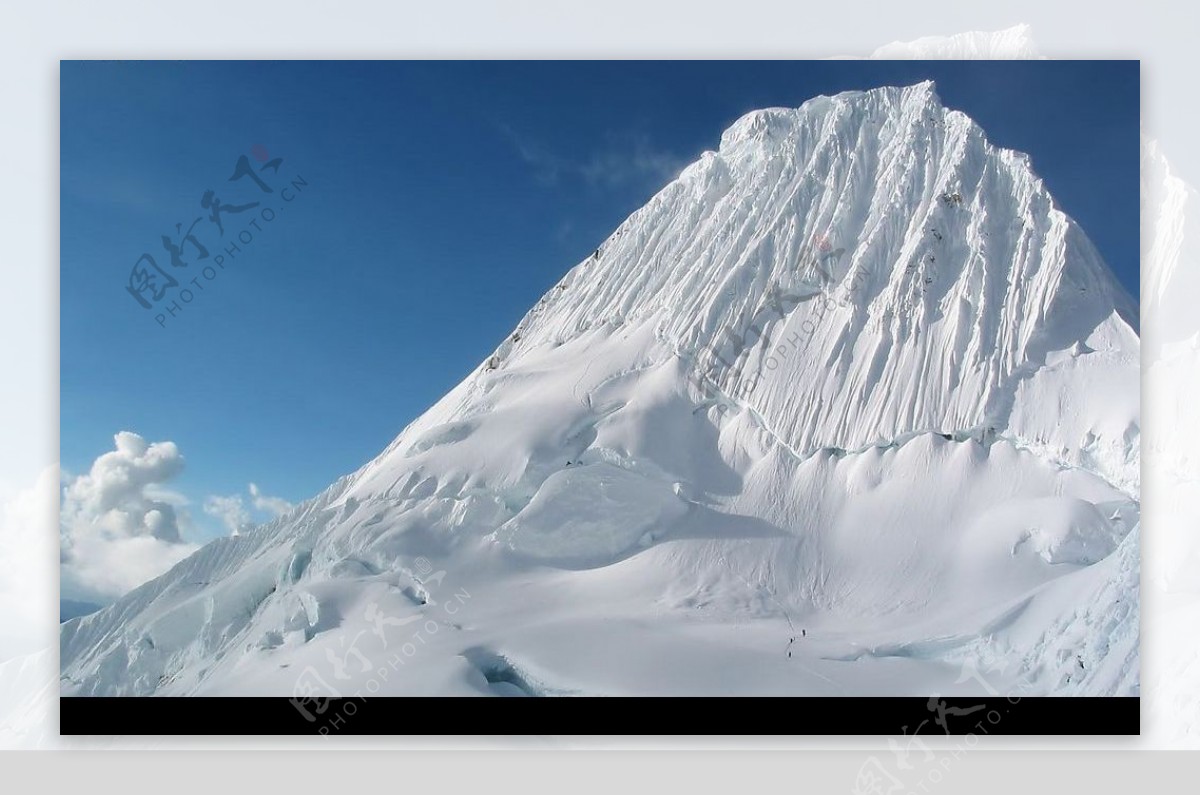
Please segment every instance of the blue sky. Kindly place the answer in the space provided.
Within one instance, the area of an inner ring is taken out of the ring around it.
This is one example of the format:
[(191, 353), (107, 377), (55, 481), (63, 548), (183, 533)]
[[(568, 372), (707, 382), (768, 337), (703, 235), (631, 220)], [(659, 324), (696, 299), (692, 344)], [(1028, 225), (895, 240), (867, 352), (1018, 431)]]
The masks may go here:
[[(1139, 71), (1137, 62), (828, 62), (455, 63), (449, 62), (63, 62), (61, 69), (61, 455), (67, 472), (84, 472), (121, 429), (177, 444), (187, 462), (174, 487), (197, 502), (209, 495), (245, 494), (249, 482), (296, 503), (377, 454), (400, 430), (485, 358), (545, 290), (686, 164), (718, 143), (721, 131), (746, 111), (765, 106), (796, 106), (814, 95), (934, 79), (944, 104), (975, 117), (995, 143), (1027, 152), (1062, 207), (1080, 222), (1129, 291), (1139, 291)], [(163, 303), (144, 310), (126, 288), (131, 268), (147, 252), (166, 272), (202, 283), (178, 315), (156, 324)], [(190, 226), (212, 262), (266, 206), (275, 211), (208, 281), (193, 246), (181, 247), (187, 269), (172, 269), (160, 238)], [(259, 205), (223, 215), (223, 238), (200, 203), (210, 188), (225, 206)], [(229, 182), (240, 155), (272, 192), (264, 193), (249, 177)], [(200, 541), (225, 531), (195, 506)]]

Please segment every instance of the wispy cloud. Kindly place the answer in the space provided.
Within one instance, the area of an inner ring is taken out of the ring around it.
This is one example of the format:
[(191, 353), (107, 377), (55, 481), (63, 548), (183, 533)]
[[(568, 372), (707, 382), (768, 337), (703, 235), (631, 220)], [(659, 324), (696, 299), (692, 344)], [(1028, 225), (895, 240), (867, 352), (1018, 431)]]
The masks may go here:
[(203, 507), (205, 513), (219, 520), (229, 531), (231, 535), (238, 535), (253, 526), (250, 515), (240, 495), (224, 496), (214, 495), (206, 498)]
[(272, 518), (279, 516), (289, 511), (294, 507), (291, 503), (282, 498), (263, 494), (255, 483), (249, 483), (249, 490), (254, 507), (259, 510), (271, 514)]
[(506, 125), (503, 130), (522, 160), (532, 167), (536, 178), (545, 184), (554, 184), (575, 179), (591, 186), (613, 188), (627, 185), (648, 184), (660, 185), (676, 177), (687, 163), (685, 159), (673, 153), (655, 147), (649, 137), (641, 133), (608, 134), (602, 146), (578, 157), (568, 157), (527, 136), (521, 135)]
[(580, 172), (585, 180), (592, 184), (615, 186), (644, 180), (660, 184), (675, 178), (687, 164), (685, 160), (672, 153), (655, 148), (645, 135), (631, 135), (615, 140), (610, 147), (592, 153), (585, 163), (580, 164)]
[[(204, 501), (204, 513), (219, 519), (232, 535), (238, 535), (256, 524), (253, 514), (242, 495), (211, 495)], [(256, 483), (249, 483), (248, 490), (251, 506), (255, 511), (269, 519), (279, 516), (291, 510), (293, 506), (290, 502), (282, 498), (265, 494)]]

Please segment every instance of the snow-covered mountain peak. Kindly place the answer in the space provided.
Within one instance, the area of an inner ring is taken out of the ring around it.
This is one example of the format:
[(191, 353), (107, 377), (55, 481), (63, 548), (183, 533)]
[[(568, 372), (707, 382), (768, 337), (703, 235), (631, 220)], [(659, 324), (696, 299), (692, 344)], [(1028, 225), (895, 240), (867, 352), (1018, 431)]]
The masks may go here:
[(735, 121), (721, 136), (720, 150), (724, 153), (746, 143), (765, 143), (781, 141), (786, 135), (805, 122), (820, 123), (839, 116), (850, 116), (856, 113), (869, 114), (943, 112), (933, 81), (925, 81), (909, 86), (887, 86), (864, 91), (859, 90), (842, 92), (831, 96), (821, 95), (808, 100), (797, 108), (775, 107), (752, 110)]
[[(1137, 343), (1132, 305), (1080, 229), (1056, 206), (1024, 155), (992, 146), (966, 114), (942, 108), (932, 82), (817, 97), (796, 109), (767, 109), (746, 114), (723, 134), (719, 150), (705, 154), (631, 217), (589, 257), (546, 294), (482, 369), (483, 377), (539, 350), (603, 330), (649, 324), (658, 343), (722, 400), (752, 409), (781, 441), (803, 454), (822, 448), (853, 449), (922, 432), (977, 433), (1006, 427), (1023, 383), (1056, 351), (1084, 344), (1103, 323), (1099, 344), (1136, 357)], [(1135, 453), (1125, 448), (1106, 472), (1124, 483), (1136, 482)]]
[[(1079, 227), (1058, 208), (1024, 156), (994, 147), (966, 115), (942, 107), (932, 82), (814, 98), (799, 108), (750, 112), (551, 288), (484, 362), (365, 466), (274, 523), (209, 546), (105, 610), (63, 626), (64, 692), (287, 693), (294, 679), (280, 671), (332, 659), (365, 634), (366, 656), (387, 648), (385, 626), (369, 627), (361, 616), (427, 617), (436, 613), (434, 571), (472, 594), (470, 618), (447, 619), (422, 660), (387, 686), (397, 694), (490, 693), (497, 670), (536, 694), (803, 693), (952, 693), (960, 664), (1013, 660), (1040, 692), (1136, 693), (1136, 550), (1139, 486), (1139, 345), (1132, 305)], [(796, 646), (798, 627), (815, 639)]]
[(734, 158), (748, 149), (773, 149), (785, 156), (789, 150), (803, 152), (803, 138), (819, 138), (827, 135), (849, 137), (866, 122), (892, 119), (897, 125), (896, 132), (910, 133), (915, 123), (921, 120), (953, 121), (952, 127), (975, 127), (965, 114), (943, 108), (932, 80), (909, 86), (891, 86), (862, 91), (848, 91), (829, 96), (823, 95), (810, 99), (797, 108), (776, 107), (753, 110), (740, 117), (722, 134), (718, 152), (724, 156)]

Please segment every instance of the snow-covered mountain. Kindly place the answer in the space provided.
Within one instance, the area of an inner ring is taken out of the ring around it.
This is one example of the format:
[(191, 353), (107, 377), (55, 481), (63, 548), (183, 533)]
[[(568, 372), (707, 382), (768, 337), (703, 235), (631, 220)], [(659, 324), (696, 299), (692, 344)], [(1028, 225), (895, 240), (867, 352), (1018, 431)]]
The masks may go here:
[(992, 146), (969, 117), (941, 106), (931, 83), (814, 98), (800, 108), (751, 112), (549, 290), (486, 362), (406, 429), (380, 456), (288, 515), (240, 536), (218, 540), (106, 609), (62, 626), (61, 655), (63, 694), (424, 694), (965, 694), (996, 690), (1065, 694), (1138, 693), (1139, 347), (1135, 309), (1078, 226), (1057, 208), (1025, 155)]

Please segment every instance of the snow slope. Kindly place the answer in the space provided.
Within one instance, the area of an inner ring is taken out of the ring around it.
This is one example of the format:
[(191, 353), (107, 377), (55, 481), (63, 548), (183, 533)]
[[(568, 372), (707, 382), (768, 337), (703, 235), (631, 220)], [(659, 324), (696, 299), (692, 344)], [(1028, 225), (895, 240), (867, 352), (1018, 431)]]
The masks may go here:
[(1135, 303), (1123, 293), (1080, 228), (1057, 208), (1025, 155), (994, 147), (966, 115), (942, 107), (931, 83), (814, 98), (800, 108), (751, 112), (552, 287), (487, 361), (408, 428), (380, 456), (288, 515), (238, 537), (218, 540), (106, 609), (62, 626), (63, 694), (292, 694), (296, 692), (487, 695), (775, 694), (1138, 693), (1139, 345)]

